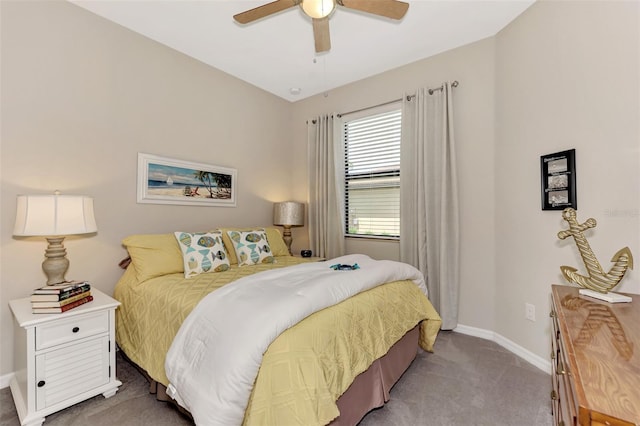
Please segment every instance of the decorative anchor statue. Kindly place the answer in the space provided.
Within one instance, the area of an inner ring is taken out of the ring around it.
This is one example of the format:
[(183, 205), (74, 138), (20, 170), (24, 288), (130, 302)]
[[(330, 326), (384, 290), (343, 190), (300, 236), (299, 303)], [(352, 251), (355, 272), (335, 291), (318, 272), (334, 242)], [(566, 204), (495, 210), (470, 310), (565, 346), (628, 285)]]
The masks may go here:
[[(576, 211), (572, 208), (566, 208), (562, 214), (563, 219), (567, 221), (570, 229), (558, 232), (558, 238), (562, 240), (568, 237), (573, 236), (589, 275), (584, 276), (577, 273), (577, 269), (569, 266), (561, 266), (560, 268), (565, 278), (570, 282), (574, 283), (583, 288), (603, 294), (607, 294), (611, 290), (620, 282), (626, 272), (627, 268), (633, 269), (633, 258), (629, 248), (625, 247), (616, 252), (611, 261), (615, 263), (606, 274), (595, 256), (582, 231), (596, 226), (596, 220), (592, 218), (587, 219), (583, 224), (579, 224), (576, 218)], [(602, 298), (595, 295), (593, 297)]]

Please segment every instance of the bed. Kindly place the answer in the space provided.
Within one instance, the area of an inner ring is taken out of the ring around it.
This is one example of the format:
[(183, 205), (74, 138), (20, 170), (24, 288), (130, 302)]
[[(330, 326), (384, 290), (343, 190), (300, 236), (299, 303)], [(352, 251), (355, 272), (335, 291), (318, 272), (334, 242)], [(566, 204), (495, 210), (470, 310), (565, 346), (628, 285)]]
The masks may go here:
[[(383, 405), (389, 398), (389, 391), (415, 357), (418, 346), (430, 352), (442, 321), (420, 287), (411, 279), (388, 281), (358, 292), (333, 305), (305, 315), (303, 320), (283, 330), (261, 353), (260, 364), (240, 417), (236, 424), (255, 425), (355, 425), (370, 409)], [(169, 357), (176, 349), (172, 343), (182, 335), (187, 324), (194, 324), (196, 312), (206, 301), (246, 282), (255, 282), (259, 277), (296, 271), (316, 275), (329, 269), (333, 261), (309, 264), (309, 260), (290, 256), (278, 228), (226, 228), (206, 233), (192, 233), (188, 239), (183, 233), (129, 236), (123, 241), (131, 260), (115, 288), (114, 297), (122, 303), (116, 314), (116, 340), (123, 353), (148, 376), (153, 391), (157, 391), (160, 399), (174, 390), (173, 384), (188, 373), (188, 369), (180, 370), (170, 383), (167, 372)], [(214, 262), (202, 271), (186, 276), (197, 263), (188, 258), (183, 246), (185, 241), (208, 241), (203, 236), (217, 240), (210, 250)], [(183, 399), (178, 385), (176, 401), (192, 414), (196, 424), (229, 424), (225, 421), (199, 414), (201, 409), (190, 404), (192, 398)], [(226, 391), (218, 389), (216, 382), (196, 394), (206, 394), (214, 407), (217, 400), (224, 407)], [(345, 257), (363, 263), (362, 271), (372, 271), (375, 265), (365, 257)], [(222, 347), (213, 348), (212, 352), (237, 354), (237, 350), (225, 343)], [(361, 271), (333, 271), (335, 278), (354, 277)], [(214, 369), (217, 363), (203, 364)], [(244, 344), (253, 338), (242, 338)]]

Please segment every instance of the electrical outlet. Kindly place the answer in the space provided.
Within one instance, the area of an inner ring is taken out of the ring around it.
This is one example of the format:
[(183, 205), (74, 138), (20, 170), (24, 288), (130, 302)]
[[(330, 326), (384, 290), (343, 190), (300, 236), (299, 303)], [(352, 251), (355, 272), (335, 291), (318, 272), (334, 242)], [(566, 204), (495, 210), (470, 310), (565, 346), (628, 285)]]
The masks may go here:
[(531, 321), (535, 321), (535, 307), (533, 304), (527, 303), (525, 305), (525, 318)]

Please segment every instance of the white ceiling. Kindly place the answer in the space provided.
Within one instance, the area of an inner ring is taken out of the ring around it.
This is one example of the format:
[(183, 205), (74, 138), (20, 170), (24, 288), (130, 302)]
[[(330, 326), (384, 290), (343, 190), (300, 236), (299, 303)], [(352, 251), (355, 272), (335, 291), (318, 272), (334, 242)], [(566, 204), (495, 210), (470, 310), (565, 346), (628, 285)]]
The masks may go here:
[[(535, 0), (409, 0), (410, 7), (402, 21), (394, 21), (355, 11), (338, 6), (330, 19), (332, 51), (315, 54), (311, 20), (297, 7), (282, 12), (246, 25), (237, 24), (233, 19), (233, 15), (269, 2), (248, 0), (69, 0), (79, 6), (285, 99), (293, 102), (436, 54), (460, 46), (494, 35), (531, 5)], [(300, 89), (300, 94), (292, 94), (292, 88)]]

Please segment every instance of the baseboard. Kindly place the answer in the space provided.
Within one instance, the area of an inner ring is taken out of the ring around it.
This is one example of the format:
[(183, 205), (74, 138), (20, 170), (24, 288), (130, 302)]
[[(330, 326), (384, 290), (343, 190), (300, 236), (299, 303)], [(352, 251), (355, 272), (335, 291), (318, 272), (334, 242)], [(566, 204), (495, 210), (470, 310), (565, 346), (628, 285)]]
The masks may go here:
[(503, 336), (492, 331), (463, 325), (459, 325), (452, 331), (493, 341), (548, 374), (551, 374), (551, 365), (550, 361), (539, 356), (533, 353)]
[(5, 389), (3, 388), (9, 387), (11, 379), (13, 378), (14, 374), (15, 373), (11, 373), (4, 375), (0, 376), (0, 389)]

